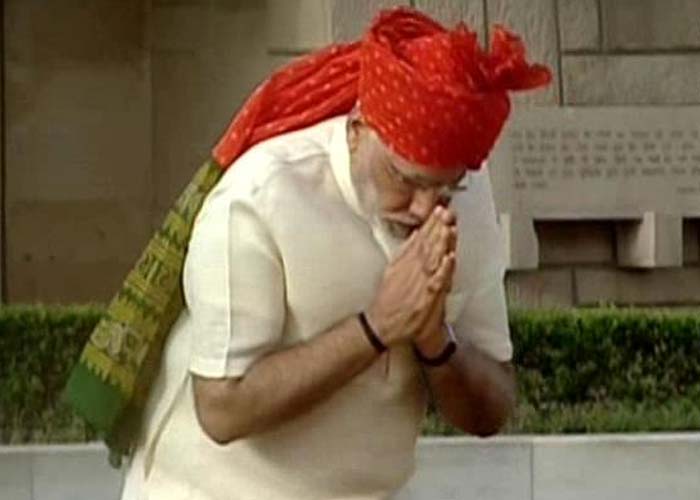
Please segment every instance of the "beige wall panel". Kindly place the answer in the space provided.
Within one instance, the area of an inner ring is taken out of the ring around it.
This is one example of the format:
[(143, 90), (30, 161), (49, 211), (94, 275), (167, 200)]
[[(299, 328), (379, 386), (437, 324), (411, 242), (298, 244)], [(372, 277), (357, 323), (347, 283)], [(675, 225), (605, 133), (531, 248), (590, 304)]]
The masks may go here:
[(700, 70), (700, 54), (660, 54), (658, 55), (564, 56), (562, 66), (563, 75), (564, 103), (572, 105), (645, 105), (680, 104), (700, 104), (700, 86), (697, 81)]
[(514, 271), (507, 274), (505, 283), (509, 306), (519, 308), (542, 308), (569, 307), (573, 306), (572, 285), (572, 272), (568, 269), (546, 269), (533, 271)]
[(266, 78), (280, 60), (267, 53), (266, 23), (267, 15), (264, 2), (245, 0), (234, 2), (216, 2), (207, 9), (177, 4), (160, 9), (163, 16), (167, 9), (187, 9), (194, 16), (190, 21), (199, 27), (201, 37), (193, 38), (194, 46), (186, 50), (155, 50), (152, 56), (153, 88), (153, 152), (156, 188), (156, 197), (154, 223), (159, 223), (163, 213), (171, 204), (202, 162), (210, 156), (212, 147), (223, 133), (235, 113), (256, 85)]
[(331, 39), (331, 21), (330, 17), (331, 3), (327, 0), (267, 0), (268, 18), (268, 48), (275, 52), (303, 52), (319, 48), (328, 44)]
[(131, 262), (106, 260), (95, 262), (66, 262), (59, 264), (55, 262), (13, 262), (8, 267), (8, 301), (15, 303), (55, 303), (66, 304), (107, 303), (115, 294), (132, 264)]
[(604, 42), (606, 50), (679, 50), (700, 48), (700, 2), (696, 0), (601, 0), (603, 9)]
[[(127, 202), (97, 201), (36, 202), (19, 202), (9, 205), (8, 214), (11, 225), (10, 236), (7, 241), (8, 292), (10, 301), (41, 301), (51, 299), (41, 293), (45, 290), (58, 290), (62, 285), (66, 292), (66, 300), (74, 300), (72, 293), (74, 283), (81, 283), (84, 290), (89, 290), (84, 280), (90, 283), (99, 283), (99, 276), (88, 276), (88, 267), (92, 274), (99, 268), (93, 265), (99, 262), (104, 266), (98, 270), (106, 276), (124, 275), (139, 256), (150, 234), (147, 217), (148, 207)], [(33, 265), (60, 269), (42, 276), (32, 269)], [(53, 281), (58, 274), (65, 273), (68, 267), (77, 272), (59, 283)], [(95, 300), (105, 298), (102, 286), (95, 288)], [(88, 264), (83, 273), (81, 267)]]
[(6, 36), (8, 55), (6, 62), (6, 137), (8, 202), (19, 198), (52, 200), (104, 198), (146, 198), (150, 196), (150, 121), (148, 56), (143, 47), (142, 34), (144, 13), (139, 2), (64, 2), (59, 5), (35, 1), (7, 3)]
[(579, 305), (593, 305), (611, 303), (623, 305), (673, 305), (696, 304), (700, 303), (700, 267), (674, 269), (657, 269), (650, 271), (630, 271), (618, 269), (576, 269), (575, 274)]
[(448, 27), (454, 27), (458, 21), (464, 21), (471, 30), (477, 32), (481, 43), (485, 44), (484, 2), (480, 0), (414, 0), (415, 7), (428, 14)]
[[(6, 120), (7, 258), (8, 299), (12, 301), (42, 301), (59, 299), (63, 290), (65, 300), (105, 299), (103, 284), (111, 276), (124, 274), (150, 232), (149, 212), (152, 195), (151, 147), (150, 58), (147, 46), (148, 4), (140, 0), (43, 2), (36, 0), (12, 0), (5, 2), (6, 72)], [(82, 271), (82, 263), (104, 263)]]
[(600, 44), (599, 7), (598, 0), (557, 0), (558, 4), (559, 24), (559, 28), (561, 47), (562, 51), (585, 50), (591, 51), (600, 49)]
[(203, 28), (201, 21), (207, 14), (208, 8), (207, 2), (165, 3), (154, 3), (152, 10), (152, 50), (194, 50), (208, 34)]
[(410, 0), (328, 0), (331, 4), (331, 33), (333, 41), (345, 41), (354, 40), (362, 36), (372, 20), (383, 9), (402, 5), (406, 6), (410, 5)]

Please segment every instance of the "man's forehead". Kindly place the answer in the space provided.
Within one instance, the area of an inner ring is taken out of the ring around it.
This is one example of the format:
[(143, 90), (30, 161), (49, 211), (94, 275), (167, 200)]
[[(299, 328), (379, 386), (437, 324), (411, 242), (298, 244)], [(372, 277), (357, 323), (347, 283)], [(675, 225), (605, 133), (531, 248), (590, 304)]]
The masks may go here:
[(382, 139), (378, 132), (372, 127), (365, 123), (374, 141), (385, 153), (389, 158), (393, 166), (403, 175), (419, 182), (427, 184), (445, 184), (457, 182), (463, 177), (469, 169), (467, 166), (460, 165), (453, 167), (436, 169), (426, 165), (423, 165), (413, 162), (397, 153), (386, 143)]
[(468, 169), (466, 166), (458, 166), (451, 168), (440, 168), (438, 169), (413, 162), (404, 158), (392, 151), (387, 149), (393, 165), (404, 175), (417, 181), (429, 184), (445, 184), (457, 182), (464, 177)]

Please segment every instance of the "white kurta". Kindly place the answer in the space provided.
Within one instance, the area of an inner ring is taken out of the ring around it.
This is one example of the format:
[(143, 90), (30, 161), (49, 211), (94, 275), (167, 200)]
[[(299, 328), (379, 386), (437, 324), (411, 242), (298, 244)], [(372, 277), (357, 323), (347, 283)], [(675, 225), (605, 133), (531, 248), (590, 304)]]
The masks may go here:
[[(306, 413), (269, 431), (222, 446), (210, 440), (201, 430), (194, 413), (190, 373), (211, 377), (240, 377), (262, 355), (310, 339), (370, 305), (390, 254), (399, 243), (363, 214), (351, 179), (345, 117), (337, 117), (314, 126), (266, 141), (249, 150), (226, 173), (208, 197), (196, 221), (185, 265), (184, 284), (187, 305), (166, 344), (162, 369), (149, 402), (141, 444), (128, 472), (123, 499), (175, 500), (182, 499), (212, 500), (371, 499), (387, 498), (409, 478), (414, 468), (414, 449), (425, 407), (425, 392), (418, 367), (409, 348), (393, 349), (327, 400)], [(511, 349), (503, 288), (504, 264), (488, 173), (472, 174), (468, 191), (458, 194), (451, 202), (458, 214), (459, 241), (456, 273), (448, 303), (447, 318), (461, 337), (501, 360), (511, 359)]]

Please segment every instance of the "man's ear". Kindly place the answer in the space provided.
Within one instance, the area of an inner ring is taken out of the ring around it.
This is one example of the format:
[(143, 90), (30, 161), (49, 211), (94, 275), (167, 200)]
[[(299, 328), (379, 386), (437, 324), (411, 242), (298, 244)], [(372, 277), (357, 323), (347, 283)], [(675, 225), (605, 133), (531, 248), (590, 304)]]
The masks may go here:
[(360, 136), (364, 124), (359, 114), (360, 113), (351, 113), (348, 117), (347, 129), (348, 141), (348, 146), (350, 151), (353, 152), (356, 150), (359, 144)]

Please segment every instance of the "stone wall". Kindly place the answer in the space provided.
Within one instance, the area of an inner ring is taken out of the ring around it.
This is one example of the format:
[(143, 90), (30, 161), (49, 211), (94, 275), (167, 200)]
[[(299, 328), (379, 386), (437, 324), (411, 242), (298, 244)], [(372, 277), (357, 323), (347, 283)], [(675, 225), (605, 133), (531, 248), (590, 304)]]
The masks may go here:
[(267, 51), (267, 13), (264, 2), (256, 0), (219, 1), (201, 0), (113, 0), (45, 2), (40, 0), (8, 0), (4, 2), (5, 68), (5, 192), (6, 300), (14, 302), (68, 302), (105, 301), (114, 293), (163, 215), (200, 163), (206, 159), (212, 146), (243, 99), (270, 70), (290, 56)]
[[(517, 108), (700, 105), (700, 23), (700, 3), (695, 0), (337, 0), (140, 0), (48, 3), (37, 0), (5, 0), (4, 5), (4, 144), (5, 298), (11, 301), (64, 301), (107, 300), (133, 262), (153, 228), (198, 164), (203, 160), (236, 109), (251, 89), (273, 68), (330, 41), (356, 37), (379, 7), (413, 4), (447, 23), (466, 20), (485, 42), (494, 23), (504, 23), (522, 34), (534, 60), (544, 61), (554, 70), (555, 82), (548, 90), (516, 97)], [(621, 269), (618, 258), (616, 220), (536, 221), (535, 229), (539, 246), (539, 269), (508, 272), (507, 286), (512, 304), (529, 307), (587, 305), (605, 302), (644, 304), (697, 304), (700, 300), (699, 224), (696, 219), (683, 220), (684, 267), (646, 270)]]
[(152, 179), (150, 166), (151, 144), (150, 57), (147, 48), (148, 11), (140, 0), (47, 3), (40, 0), (6, 0), (4, 5), (5, 121), (5, 246), (7, 299), (11, 301), (66, 300), (88, 300), (106, 297), (119, 281), (126, 267), (133, 262), (151, 230), (149, 219)]
[[(544, 61), (555, 71), (555, 84), (546, 92), (540, 92), (515, 100), (519, 106), (595, 106), (599, 107), (693, 105), (700, 104), (700, 86), (697, 82), (700, 65), (700, 3), (695, 0), (493, 0), (474, 2), (455, 0), (414, 0), (415, 4), (446, 21), (468, 18), (478, 29), (501, 22), (522, 34), (534, 59)], [(537, 222), (535, 227), (539, 248), (539, 268), (531, 271), (510, 271), (507, 277), (507, 288), (511, 304), (526, 307), (565, 307), (606, 303), (646, 305), (697, 305), (700, 301), (700, 258), (698, 247), (700, 225), (695, 218), (683, 220), (683, 267), (648, 269), (625, 269), (620, 266), (617, 253), (617, 220), (562, 220)], [(475, 8), (467, 17), (463, 9), (467, 3)]]

